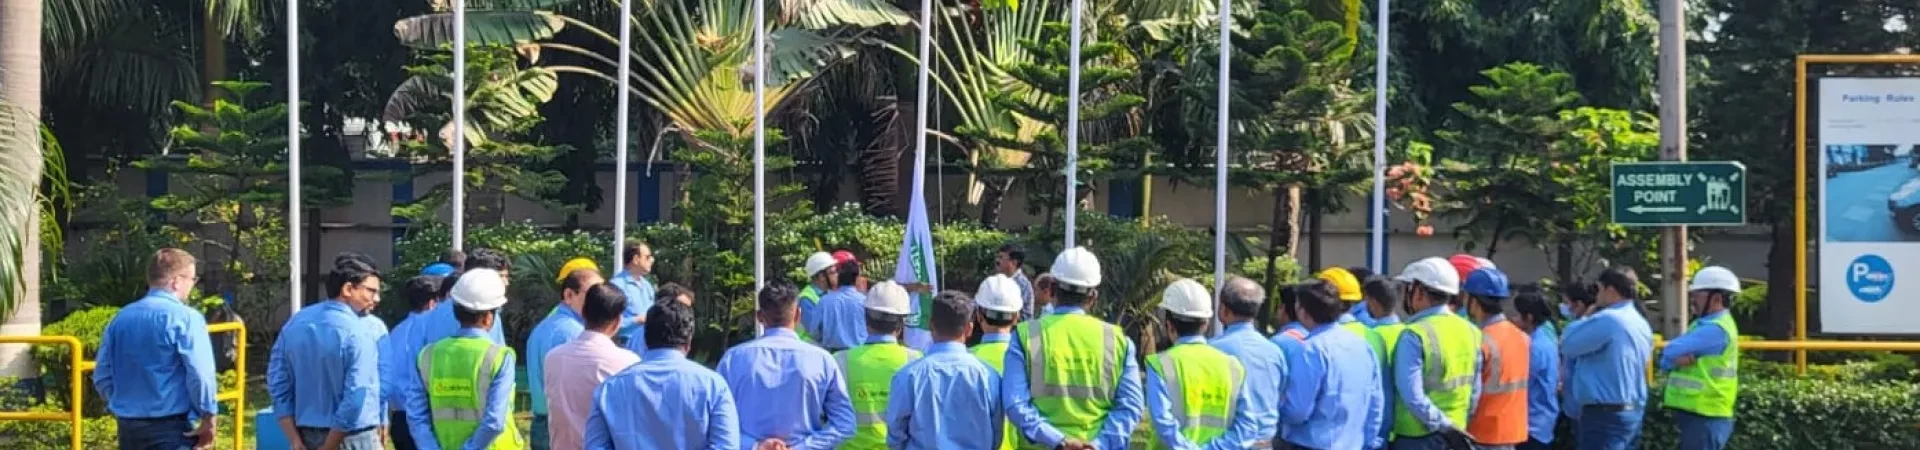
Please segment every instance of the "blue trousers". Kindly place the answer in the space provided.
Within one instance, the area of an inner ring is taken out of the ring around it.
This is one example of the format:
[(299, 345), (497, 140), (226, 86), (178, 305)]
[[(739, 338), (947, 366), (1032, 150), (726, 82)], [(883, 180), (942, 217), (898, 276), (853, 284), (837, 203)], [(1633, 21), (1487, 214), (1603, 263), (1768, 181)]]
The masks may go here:
[(545, 414), (535, 414), (530, 425), (530, 450), (548, 450), (550, 446), (549, 416)]
[[(382, 450), (386, 447), (383, 444), (377, 427), (345, 433), (338, 449), (343, 450)], [(310, 427), (297, 427), (298, 437), (305, 446), (310, 449), (319, 449), (330, 433), (330, 429)]]
[(1437, 434), (1430, 435), (1421, 437), (1411, 437), (1401, 436), (1395, 439), (1391, 444), (1392, 450), (1449, 450), (1444, 438)]
[(121, 419), (117, 420), (119, 430), (118, 441), (120, 450), (191, 450), (195, 444), (194, 440), (185, 435), (194, 430), (194, 425), (183, 414), (175, 417), (154, 419)]
[(1638, 407), (1623, 410), (1590, 405), (1582, 408), (1581, 416), (1576, 422), (1576, 449), (1581, 450), (1637, 450), (1639, 437), (1644, 411)]
[(1680, 450), (1721, 450), (1726, 447), (1734, 426), (1734, 418), (1708, 417), (1685, 411), (1673, 410), (1673, 417), (1680, 431)]

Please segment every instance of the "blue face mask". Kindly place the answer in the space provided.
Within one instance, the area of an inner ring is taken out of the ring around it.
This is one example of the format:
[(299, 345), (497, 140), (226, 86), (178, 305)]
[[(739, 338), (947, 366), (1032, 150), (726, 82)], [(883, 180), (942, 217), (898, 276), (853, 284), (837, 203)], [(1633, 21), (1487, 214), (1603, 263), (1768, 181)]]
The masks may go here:
[(1559, 308), (1560, 314), (1564, 317), (1573, 317), (1573, 312), (1570, 306), (1565, 303), (1560, 303)]

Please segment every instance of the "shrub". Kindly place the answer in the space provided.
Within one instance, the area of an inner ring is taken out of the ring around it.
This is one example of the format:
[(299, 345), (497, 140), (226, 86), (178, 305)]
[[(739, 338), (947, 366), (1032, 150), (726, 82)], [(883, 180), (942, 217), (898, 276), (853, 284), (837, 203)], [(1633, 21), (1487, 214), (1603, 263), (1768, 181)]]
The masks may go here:
[[(1740, 396), (1736, 409), (1736, 426), (1727, 448), (1782, 448), (1869, 449), (1920, 448), (1920, 406), (1913, 386), (1901, 383), (1832, 381), (1815, 379), (1791, 379), (1743, 377)], [(1672, 419), (1672, 411), (1660, 406), (1659, 386), (1654, 386), (1642, 432), (1643, 448), (1676, 449), (1678, 434)]]
[[(119, 311), (120, 307), (104, 306), (78, 311), (55, 323), (45, 326), (41, 335), (52, 336), (66, 335), (75, 337), (82, 342), (82, 356), (88, 360), (94, 360), (106, 326)], [(41, 345), (33, 347), (33, 354), (43, 371), (41, 380), (48, 393), (65, 393), (72, 382), (68, 377), (73, 363), (70, 350), (66, 346)], [(104, 402), (95, 395), (91, 388), (91, 383), (86, 381), (88, 374), (82, 373), (82, 386), (85, 390), (86, 410), (90, 413), (104, 411)], [(50, 395), (51, 398), (61, 399), (58, 405), (64, 407), (65, 395)]]

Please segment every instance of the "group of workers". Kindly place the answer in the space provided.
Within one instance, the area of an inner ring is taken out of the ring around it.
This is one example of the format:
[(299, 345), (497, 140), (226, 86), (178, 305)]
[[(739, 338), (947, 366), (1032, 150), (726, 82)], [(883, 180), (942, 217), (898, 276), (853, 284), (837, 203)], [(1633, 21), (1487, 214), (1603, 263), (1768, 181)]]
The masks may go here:
[[(1392, 278), (1358, 269), (1327, 268), (1309, 282), (1279, 286), (1273, 309), (1261, 284), (1238, 276), (1223, 281), (1217, 297), (1193, 279), (1176, 279), (1162, 291), (1157, 315), (1132, 319), (1153, 325), (1136, 344), (1124, 329), (1090, 314), (1103, 284), (1099, 259), (1078, 246), (1059, 252), (1048, 272), (1028, 281), (1018, 247), (1001, 247), (995, 270), (972, 294), (885, 281), (868, 284), (851, 254), (816, 252), (803, 264), (809, 282), (804, 291), (777, 280), (755, 293), (761, 336), (727, 350), (713, 369), (687, 359), (696, 329), (693, 291), (669, 283), (656, 291), (646, 279), (653, 257), (644, 243), (625, 244), (622, 270), (607, 280), (590, 260), (569, 261), (554, 280), (563, 300), (534, 329), (527, 344), (534, 422), (524, 435), (513, 418), (515, 355), (499, 331), (511, 265), (496, 251), (449, 255), (404, 284), (411, 313), (391, 330), (369, 313), (379, 301), (381, 275), (365, 255), (342, 254), (325, 280), (328, 298), (290, 317), (273, 349), (267, 377), (275, 416), (292, 449), (686, 449), (1231, 449), (1280, 448), (1335, 450), (1548, 448), (1561, 415), (1573, 422), (1577, 449), (1636, 449), (1646, 395), (1653, 334), (1634, 301), (1638, 282), (1631, 268), (1609, 268), (1593, 284), (1568, 286), (1559, 315), (1538, 286), (1513, 286), (1492, 262), (1464, 255), (1416, 260)], [(151, 292), (112, 319), (100, 347), (94, 383), (120, 422), (120, 448), (174, 450), (210, 446), (215, 415), (212, 355), (202, 316), (181, 301), (196, 281), (194, 258), (182, 250), (158, 252), (148, 276)], [(1674, 410), (1683, 449), (1721, 449), (1731, 434), (1739, 355), (1736, 327), (1725, 309), (1741, 284), (1727, 268), (1707, 267), (1691, 277), (1689, 304), (1700, 315), (1686, 334), (1670, 342), (1656, 363), (1669, 374), (1663, 405)], [(910, 317), (925, 318), (926, 344), (907, 345)], [(1572, 316), (1561, 338), (1554, 335), (1558, 315)]]

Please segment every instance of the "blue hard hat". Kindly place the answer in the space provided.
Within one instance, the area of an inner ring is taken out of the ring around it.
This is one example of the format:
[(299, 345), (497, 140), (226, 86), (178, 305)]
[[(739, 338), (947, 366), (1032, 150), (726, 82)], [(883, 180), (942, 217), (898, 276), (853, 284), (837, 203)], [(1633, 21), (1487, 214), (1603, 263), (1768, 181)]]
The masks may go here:
[(426, 276), (439, 276), (443, 277), (451, 275), (455, 272), (455, 268), (451, 265), (446, 263), (433, 263), (423, 268), (420, 274)]
[(1505, 298), (1510, 296), (1508, 276), (1496, 268), (1485, 267), (1473, 270), (1463, 283), (1463, 292), (1480, 297)]

